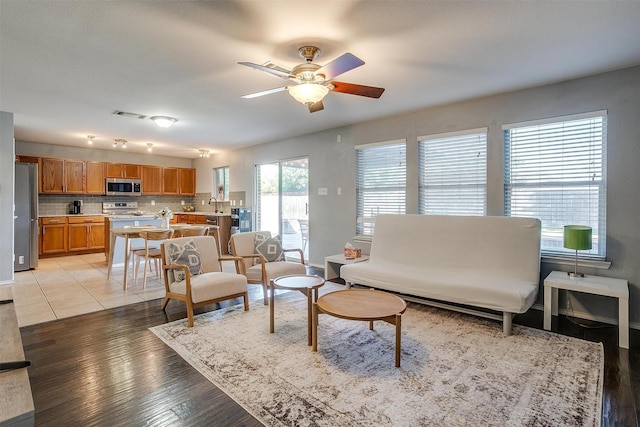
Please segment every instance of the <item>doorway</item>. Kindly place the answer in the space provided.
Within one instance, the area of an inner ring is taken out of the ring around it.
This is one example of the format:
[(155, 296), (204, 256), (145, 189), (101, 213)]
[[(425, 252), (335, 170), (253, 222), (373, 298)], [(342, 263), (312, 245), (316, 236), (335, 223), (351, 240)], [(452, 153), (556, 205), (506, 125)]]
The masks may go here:
[[(256, 230), (263, 230), (282, 236), (283, 248), (299, 248), (303, 250), (305, 259), (309, 260), (309, 190), (308, 157), (290, 159), (256, 166), (255, 172), (256, 186)], [(287, 253), (287, 257), (297, 257), (297, 252)]]

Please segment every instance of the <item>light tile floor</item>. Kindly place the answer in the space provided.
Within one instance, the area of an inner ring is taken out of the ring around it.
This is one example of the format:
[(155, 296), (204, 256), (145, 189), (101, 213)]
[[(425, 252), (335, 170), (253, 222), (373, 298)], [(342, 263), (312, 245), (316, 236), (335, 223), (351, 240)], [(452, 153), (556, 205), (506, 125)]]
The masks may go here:
[(91, 254), (52, 258), (40, 259), (38, 269), (16, 273), (12, 291), (18, 320), (19, 327), (102, 310), (115, 307), (165, 297), (164, 283), (154, 273), (148, 273), (146, 287), (142, 288), (142, 267), (140, 267), (140, 277), (135, 284), (131, 275), (127, 281), (128, 290), (123, 290), (122, 284), (123, 276), (123, 266), (114, 266), (111, 277), (107, 279), (107, 264), (104, 253)]

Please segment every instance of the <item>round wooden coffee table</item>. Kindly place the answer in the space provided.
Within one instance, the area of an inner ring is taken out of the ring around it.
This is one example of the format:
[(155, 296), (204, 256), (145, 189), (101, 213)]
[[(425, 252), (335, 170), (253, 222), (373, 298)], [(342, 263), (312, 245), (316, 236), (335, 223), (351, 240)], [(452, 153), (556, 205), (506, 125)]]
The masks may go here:
[(274, 289), (298, 290), (307, 297), (308, 307), (308, 345), (312, 346), (312, 302), (315, 303), (318, 299), (318, 289), (324, 285), (325, 281), (322, 277), (310, 275), (289, 275), (282, 276), (272, 280), (270, 284), (270, 333), (274, 333), (275, 329), (274, 324)]
[(321, 313), (348, 320), (369, 321), (369, 329), (373, 331), (373, 321), (381, 320), (396, 326), (395, 366), (400, 367), (401, 335), (401, 315), (406, 311), (406, 302), (397, 296), (389, 293), (375, 290), (359, 289), (350, 289), (331, 292), (322, 296), (313, 303), (313, 334), (312, 350), (317, 352), (317, 338), (318, 316)]

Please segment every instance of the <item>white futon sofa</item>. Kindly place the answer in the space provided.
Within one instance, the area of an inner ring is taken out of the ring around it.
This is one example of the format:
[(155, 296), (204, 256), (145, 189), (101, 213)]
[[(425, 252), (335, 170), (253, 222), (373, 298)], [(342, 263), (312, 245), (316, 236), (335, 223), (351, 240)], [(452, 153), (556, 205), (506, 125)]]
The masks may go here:
[[(441, 301), (473, 308), (477, 307), (502, 312), (504, 335), (510, 335), (512, 315), (526, 312), (536, 300), (539, 285), (541, 224), (538, 219), (528, 218), (486, 216), (378, 215), (376, 220), (369, 261), (341, 266), (340, 274), (349, 287), (354, 284), (386, 290), (424, 299)], [(501, 318), (485, 310), (475, 313), (488, 317)], [(468, 311), (467, 307), (448, 307)]]

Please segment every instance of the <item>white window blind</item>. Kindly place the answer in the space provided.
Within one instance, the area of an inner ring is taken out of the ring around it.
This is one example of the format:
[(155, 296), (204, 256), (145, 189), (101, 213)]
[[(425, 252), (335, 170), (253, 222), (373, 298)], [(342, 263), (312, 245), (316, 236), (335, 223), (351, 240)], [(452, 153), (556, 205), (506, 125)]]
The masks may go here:
[(419, 214), (454, 215), (476, 215), (481, 216), (486, 214), (487, 162), (487, 128), (459, 132), (419, 137), (418, 145), (419, 163)]
[(606, 160), (607, 120), (606, 111), (596, 112), (504, 126), (505, 160), (505, 215), (536, 217), (542, 222), (542, 234), (541, 249), (547, 256), (573, 254), (574, 250), (563, 248), (563, 227), (571, 224), (591, 226), (593, 239), (591, 251), (580, 251), (579, 256), (604, 258), (606, 254)]
[(375, 218), (379, 214), (404, 214), (406, 210), (406, 142), (402, 140), (385, 143), (356, 146), (356, 153), (356, 235), (373, 235)]

